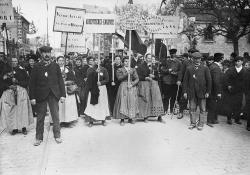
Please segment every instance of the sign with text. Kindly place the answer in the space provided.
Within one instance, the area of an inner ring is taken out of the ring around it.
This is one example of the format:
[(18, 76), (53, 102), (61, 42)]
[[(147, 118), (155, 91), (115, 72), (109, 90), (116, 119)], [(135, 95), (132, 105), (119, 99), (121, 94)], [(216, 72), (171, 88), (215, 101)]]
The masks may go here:
[(14, 13), (13, 9), (12, 2), (11, 0), (0, 0), (0, 25), (2, 25), (2, 23), (6, 23), (8, 25), (10, 23), (14, 22)]
[(54, 23), (53, 27), (53, 31), (60, 32), (78, 33), (82, 33), (83, 32), (84, 20), (86, 12), (85, 9), (81, 9), (64, 7), (58, 7), (58, 5), (55, 9)]
[[(67, 51), (68, 53), (71, 52), (85, 53), (86, 51), (86, 39), (85, 34), (81, 33), (83, 34), (77, 33), (68, 33), (67, 47)], [(65, 48), (66, 38), (66, 33), (62, 33), (61, 38), (61, 47), (64, 51)]]
[(87, 13), (85, 19), (84, 32), (87, 33), (115, 33), (115, 15), (113, 14), (103, 14)]
[(154, 35), (154, 38), (177, 38), (178, 36), (178, 31), (180, 19), (178, 16), (164, 16), (160, 18), (162, 18), (163, 28), (162, 26), (161, 30), (156, 31)]

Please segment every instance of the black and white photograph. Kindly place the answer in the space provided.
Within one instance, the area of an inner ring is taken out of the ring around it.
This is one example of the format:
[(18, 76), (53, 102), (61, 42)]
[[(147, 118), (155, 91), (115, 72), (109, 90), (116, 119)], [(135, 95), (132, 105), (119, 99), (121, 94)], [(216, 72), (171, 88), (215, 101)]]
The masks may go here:
[(250, 0), (79, 0), (0, 0), (0, 175), (250, 175)]

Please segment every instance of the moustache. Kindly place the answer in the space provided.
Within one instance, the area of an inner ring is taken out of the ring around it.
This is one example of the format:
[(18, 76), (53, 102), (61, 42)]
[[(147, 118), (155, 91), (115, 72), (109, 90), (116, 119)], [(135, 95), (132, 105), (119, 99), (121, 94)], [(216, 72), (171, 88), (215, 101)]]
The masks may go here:
[(47, 54), (45, 57), (46, 58), (50, 58)]

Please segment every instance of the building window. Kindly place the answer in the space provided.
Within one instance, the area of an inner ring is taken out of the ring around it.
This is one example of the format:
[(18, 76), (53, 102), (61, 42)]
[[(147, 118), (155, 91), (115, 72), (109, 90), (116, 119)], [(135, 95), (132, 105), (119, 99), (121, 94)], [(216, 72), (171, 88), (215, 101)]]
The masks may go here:
[(204, 40), (207, 41), (213, 41), (214, 39), (213, 33), (212, 26), (210, 23), (204, 30)]

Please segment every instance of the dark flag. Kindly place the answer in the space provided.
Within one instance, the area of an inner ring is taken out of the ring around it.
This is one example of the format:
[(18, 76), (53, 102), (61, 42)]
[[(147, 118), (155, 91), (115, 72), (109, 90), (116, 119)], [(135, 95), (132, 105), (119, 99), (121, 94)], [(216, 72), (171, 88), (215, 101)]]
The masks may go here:
[[(132, 30), (131, 33), (131, 50), (137, 53), (139, 53), (143, 55), (145, 55), (145, 54), (147, 51), (147, 46), (144, 44), (136, 31), (137, 30)], [(125, 43), (125, 47), (127, 43), (128, 46), (129, 44), (129, 30), (126, 30)]]

